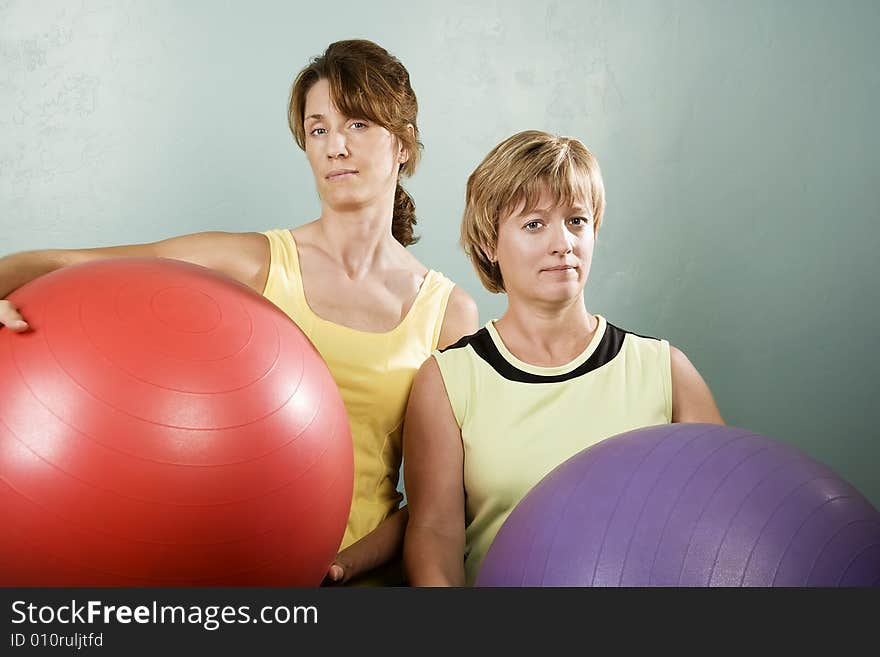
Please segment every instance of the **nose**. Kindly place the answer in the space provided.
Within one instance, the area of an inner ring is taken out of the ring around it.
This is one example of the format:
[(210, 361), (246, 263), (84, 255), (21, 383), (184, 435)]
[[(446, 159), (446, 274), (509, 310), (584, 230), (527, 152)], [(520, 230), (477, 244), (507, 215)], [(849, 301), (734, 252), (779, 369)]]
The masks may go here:
[(328, 135), (326, 142), (327, 150), (327, 157), (330, 159), (335, 159), (347, 157), (348, 154), (347, 147), (343, 134), (338, 131), (331, 131)]
[(572, 242), (573, 236), (564, 224), (556, 224), (552, 231), (550, 231), (550, 252), (554, 255), (565, 255), (571, 253), (573, 249)]

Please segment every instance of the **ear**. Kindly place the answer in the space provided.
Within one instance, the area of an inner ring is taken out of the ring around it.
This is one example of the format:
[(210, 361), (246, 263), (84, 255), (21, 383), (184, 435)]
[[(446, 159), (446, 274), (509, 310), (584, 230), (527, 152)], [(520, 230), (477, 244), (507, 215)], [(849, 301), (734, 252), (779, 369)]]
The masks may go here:
[[(398, 162), (401, 164), (405, 164), (410, 158), (410, 153), (401, 140), (398, 140), (399, 144)], [(407, 124), (406, 128), (410, 135), (411, 139), (415, 140), (414, 139), (414, 128), (412, 124)]]
[(496, 249), (483, 245), (480, 246), (480, 247), (486, 257), (490, 262), (495, 263), (496, 261), (496, 257), (497, 253)]

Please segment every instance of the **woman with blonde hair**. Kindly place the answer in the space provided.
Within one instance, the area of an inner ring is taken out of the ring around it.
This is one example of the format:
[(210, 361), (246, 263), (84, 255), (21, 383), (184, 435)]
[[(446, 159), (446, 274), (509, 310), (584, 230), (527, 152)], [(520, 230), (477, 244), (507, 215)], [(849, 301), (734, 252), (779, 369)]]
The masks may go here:
[[(383, 48), (365, 39), (335, 42), (300, 72), (292, 87), (288, 113), (290, 129), (309, 161), (321, 201), (320, 217), (296, 228), (250, 233), (204, 232), (144, 244), (95, 249), (31, 251), (0, 258), (0, 299), (36, 277), (62, 267), (94, 259), (122, 256), (154, 256), (183, 260), (219, 271), (261, 293), (285, 311), (316, 345), (338, 384), (349, 416), (355, 451), (354, 497), (341, 551), (328, 573), (328, 581), (342, 584), (372, 571), (371, 583), (400, 584), (398, 562), (408, 511), (398, 508), (402, 497), (396, 489), (401, 456), (401, 426), (412, 379), (421, 363), (438, 347), (447, 346), (477, 327), (477, 313), (472, 298), (440, 273), (427, 268), (405, 249), (414, 242), (415, 205), (398, 181), (414, 172), (420, 156), (416, 98), (405, 67)], [(0, 324), (13, 331), (28, 331), (26, 320), (9, 301), (0, 301)]]
[(684, 354), (664, 340), (643, 337), (619, 328), (587, 310), (584, 298), (596, 237), (604, 216), (605, 192), (598, 162), (579, 140), (531, 130), (514, 135), (494, 148), (468, 179), (461, 241), (486, 289), (508, 294), (508, 308), (501, 318), (446, 348), (435, 351), (416, 375), (407, 410), (404, 443), (404, 467), (410, 513), (404, 552), (405, 568), (412, 586), (463, 585), (473, 583), (482, 559), (503, 522), (522, 497), (553, 468), (581, 450), (608, 437), (640, 427), (673, 422), (724, 423), (708, 387)]

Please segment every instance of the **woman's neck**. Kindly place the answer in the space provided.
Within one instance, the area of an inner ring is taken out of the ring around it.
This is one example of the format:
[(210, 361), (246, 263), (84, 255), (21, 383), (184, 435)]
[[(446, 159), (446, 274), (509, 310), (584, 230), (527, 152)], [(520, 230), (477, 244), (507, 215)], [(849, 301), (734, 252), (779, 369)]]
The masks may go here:
[(533, 365), (549, 367), (563, 365), (574, 359), (585, 350), (598, 326), (598, 319), (587, 311), (582, 295), (567, 302), (558, 304), (533, 304), (511, 300), (505, 313), (494, 325), (509, 351), (520, 360)]
[(373, 207), (363, 207), (349, 211), (340, 211), (325, 207), (315, 225), (315, 230), (323, 248), (330, 257), (336, 261), (350, 279), (359, 279), (369, 272), (388, 264), (401, 256), (402, 247), (393, 236), (391, 231), (393, 207)]

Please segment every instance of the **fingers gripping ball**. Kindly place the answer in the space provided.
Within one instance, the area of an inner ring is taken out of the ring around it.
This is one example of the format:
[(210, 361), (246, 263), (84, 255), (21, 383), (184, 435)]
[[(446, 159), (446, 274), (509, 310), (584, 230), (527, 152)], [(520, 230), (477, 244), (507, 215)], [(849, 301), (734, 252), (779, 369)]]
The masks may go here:
[(62, 269), (29, 283), (11, 296), (32, 328), (27, 334), (0, 330), (0, 585), (319, 585), (340, 545), (350, 508), (353, 483), (353, 451), (347, 417), (337, 388), (323, 360), (303, 333), (275, 306), (246, 287), (201, 267), (171, 260), (128, 258), (97, 261)]
[(477, 585), (492, 586), (880, 586), (880, 515), (857, 490), (819, 463), (794, 448), (743, 429), (703, 424), (675, 424), (635, 430), (606, 440), (575, 455), (547, 475), (522, 500), (506, 520), (481, 565)]

